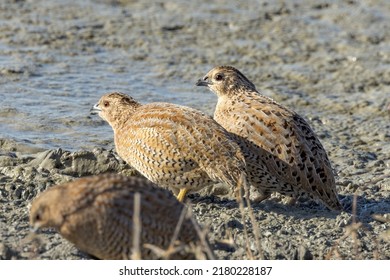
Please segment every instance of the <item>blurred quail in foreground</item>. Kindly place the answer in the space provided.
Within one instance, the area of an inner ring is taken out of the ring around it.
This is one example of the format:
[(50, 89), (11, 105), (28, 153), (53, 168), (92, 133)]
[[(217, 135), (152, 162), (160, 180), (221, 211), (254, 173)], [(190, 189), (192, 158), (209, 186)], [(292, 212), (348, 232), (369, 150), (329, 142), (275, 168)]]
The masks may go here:
[[(143, 245), (151, 244), (164, 250), (168, 248), (184, 207), (170, 192), (156, 186), (145, 178), (129, 177), (113, 174), (105, 174), (96, 176), (87, 177), (52, 187), (43, 193), (33, 201), (30, 211), (30, 223), (34, 230), (50, 227), (55, 229), (65, 238), (76, 245), (80, 250), (100, 259), (130, 259), (132, 253), (134, 225), (133, 221), (134, 209), (134, 197), (136, 193), (140, 193), (140, 236), (139, 240), (141, 259), (158, 258), (150, 249), (146, 249)], [(199, 244), (197, 233), (190, 219), (185, 218), (176, 239), (182, 244)], [(187, 253), (179, 252), (171, 258), (192, 258)]]
[(172, 189), (178, 196), (178, 200), (183, 202), (187, 191), (195, 191), (217, 182), (225, 183), (237, 194), (241, 185), (246, 181), (246, 173), (245, 160), (240, 148), (229, 133), (210, 117), (194, 109), (188, 107), (165, 103), (153, 103), (142, 105), (130, 97), (121, 93), (115, 92), (104, 95), (91, 111), (96, 113), (110, 124), (114, 132), (116, 150), (119, 156), (147, 178), (162, 187)]
[(206, 86), (218, 96), (218, 100), (214, 115), (214, 119), (228, 131), (236, 135), (236, 139), (242, 149), (247, 163), (248, 179), (252, 185), (251, 190), (256, 189), (261, 195), (260, 200), (267, 198), (274, 191), (294, 197), (307, 196), (315, 200), (320, 200), (328, 207), (335, 210), (343, 209), (337, 197), (334, 175), (327, 154), (319, 140), (307, 122), (295, 112), (279, 104), (270, 98), (259, 93), (253, 83), (246, 78), (240, 71), (230, 66), (219, 66), (210, 71), (195, 84), (199, 86)]

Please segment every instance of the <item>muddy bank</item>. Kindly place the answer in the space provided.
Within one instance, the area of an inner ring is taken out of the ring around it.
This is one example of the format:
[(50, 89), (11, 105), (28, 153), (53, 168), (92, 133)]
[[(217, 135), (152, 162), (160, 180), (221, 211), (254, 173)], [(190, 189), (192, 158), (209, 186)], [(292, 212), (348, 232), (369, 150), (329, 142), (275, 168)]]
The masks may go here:
[[(264, 257), (271, 259), (312, 259), (339, 258), (390, 259), (389, 227), (390, 201), (390, 48), (390, 5), (384, 1), (320, 1), (290, 1), (286, 4), (263, 1), (219, 2), (199, 1), (195, 4), (180, 0), (163, 2), (93, 0), (87, 1), (7, 1), (0, 3), (1, 34), (0, 39), (0, 82), (2, 86), (0, 114), (0, 259), (73, 259), (88, 258), (53, 232), (42, 235), (40, 244), (30, 244), (25, 238), (28, 234), (28, 206), (36, 195), (52, 185), (80, 177), (110, 171), (132, 175), (134, 171), (115, 156), (111, 129), (102, 121), (89, 115), (89, 110), (105, 91), (118, 90), (131, 94), (142, 102), (167, 101), (191, 106), (212, 114), (216, 99), (211, 93), (195, 87), (194, 83), (215, 65), (230, 64), (238, 68), (254, 82), (259, 90), (303, 115), (316, 131), (327, 151), (337, 174), (337, 187), (346, 212), (333, 213), (314, 203), (302, 202), (296, 205), (285, 205), (283, 198), (276, 197), (253, 206), (260, 231)], [(248, 257), (244, 250), (243, 226), (237, 206), (233, 200), (214, 195), (225, 193), (222, 185), (198, 195), (192, 195), (190, 201), (196, 218), (202, 225), (210, 227), (209, 236), (217, 256), (224, 259), (240, 259)], [(356, 224), (351, 213), (352, 198), (357, 193)], [(254, 255), (258, 251), (253, 244)]]
[[(262, 253), (266, 259), (280, 259), (371, 258), (389, 259), (388, 207), (390, 202), (385, 191), (381, 193), (378, 187), (389, 179), (382, 178), (381, 183), (367, 184), (365, 194), (359, 195), (358, 200), (356, 223), (354, 223), (351, 213), (352, 195), (340, 195), (347, 211), (340, 213), (332, 212), (313, 202), (302, 202), (295, 205), (285, 205), (280, 197), (276, 196), (264, 202), (252, 205), (261, 235)], [(112, 150), (97, 149), (90, 151), (69, 152), (60, 149), (50, 150), (28, 155), (22, 154), (8, 142), (9, 151), (5, 150), (0, 157), (1, 207), (1, 259), (84, 259), (89, 257), (76, 249), (53, 231), (47, 230), (33, 242), (29, 239), (28, 212), (31, 200), (39, 193), (53, 185), (80, 177), (107, 172), (121, 173), (130, 176), (140, 176), (114, 154)], [(244, 259), (248, 257), (245, 251), (245, 240), (243, 232), (243, 222), (235, 200), (224, 195), (223, 185), (191, 195), (188, 201), (197, 220), (209, 230), (209, 237), (216, 256), (222, 259)], [(244, 220), (249, 228), (251, 247), (254, 254), (260, 254), (256, 247), (249, 217)], [(342, 182), (341, 186), (346, 189), (363, 188), (359, 183)], [(356, 228), (356, 237), (353, 235)]]
[[(346, 190), (361, 189), (357, 202), (357, 216), (354, 224), (351, 212), (352, 196), (345, 190), (341, 200), (346, 207), (346, 211), (341, 213), (332, 212), (313, 202), (302, 202), (295, 205), (287, 205), (277, 196), (264, 202), (252, 205), (261, 235), (262, 252), (257, 250), (249, 217), (245, 221), (248, 226), (252, 252), (258, 257), (262, 254), (268, 259), (280, 259), (371, 258), (389, 259), (389, 201), (385, 183), (387, 178), (378, 178), (379, 182), (369, 183), (363, 186), (357, 182), (338, 182)], [(53, 231), (47, 230), (33, 242), (29, 239), (28, 212), (31, 200), (40, 192), (53, 185), (80, 177), (107, 172), (116, 172), (130, 176), (139, 175), (115, 155), (112, 150), (96, 149), (92, 151), (69, 152), (60, 149), (44, 151), (27, 155), (19, 153), (20, 145), (13, 145), (8, 141), (3, 147), (3, 153), (0, 157), (1, 191), (1, 259), (84, 259), (89, 257), (76, 249)], [(230, 196), (224, 196), (224, 186), (204, 190), (201, 194), (190, 195), (188, 202), (196, 218), (203, 226), (208, 228), (210, 240), (217, 257), (224, 259), (244, 259), (248, 257), (245, 248), (244, 228), (240, 212), (236, 203)]]

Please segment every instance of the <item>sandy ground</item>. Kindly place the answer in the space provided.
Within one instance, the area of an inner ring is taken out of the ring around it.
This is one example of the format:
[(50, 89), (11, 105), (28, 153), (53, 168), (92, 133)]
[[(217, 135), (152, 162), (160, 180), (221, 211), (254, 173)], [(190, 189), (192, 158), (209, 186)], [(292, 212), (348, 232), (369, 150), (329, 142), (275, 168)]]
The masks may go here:
[[(199, 1), (195, 4), (187, 1), (85, 1), (81, 4), (76, 1), (43, 1), (5, 0), (0, 5), (1, 32), (0, 43), (11, 48), (10, 55), (26, 55), (26, 46), (30, 47), (30, 64), (15, 66), (1, 66), (1, 84), (18, 83), (35, 75), (41, 65), (54, 63), (47, 56), (35, 55), (34, 48), (47, 53), (80, 56), (103, 52), (124, 57), (107, 66), (116, 67), (123, 72), (129, 67), (138, 67), (144, 82), (151, 83), (156, 87), (166, 84), (174, 92), (191, 89), (198, 94), (205, 90), (193, 87), (194, 83), (214, 66), (224, 64), (234, 65), (250, 78), (262, 92), (303, 115), (313, 127), (327, 150), (337, 174), (337, 188), (346, 210), (340, 213), (332, 212), (312, 202), (302, 202), (295, 205), (287, 205), (278, 196), (253, 206), (261, 237), (262, 255), (268, 259), (390, 259), (390, 14), (390, 4), (386, 1), (295, 1), (287, 3), (269, 1), (242, 1), (238, 3)], [(130, 175), (135, 172), (114, 155), (112, 141), (103, 148), (101, 142), (87, 150), (43, 149), (41, 146), (0, 136), (0, 259), (78, 259), (89, 258), (50, 229), (40, 236), (40, 242), (29, 243), (28, 208), (32, 199), (39, 193), (52, 185), (84, 176), (106, 172), (120, 172)], [(196, 218), (202, 225), (209, 228), (209, 238), (219, 259), (246, 259), (247, 255), (244, 249), (243, 225), (236, 202), (216, 195), (224, 187), (217, 187), (200, 194), (191, 195), (189, 200)], [(261, 256), (255, 245), (249, 219), (247, 219), (253, 255)], [(215, 104), (205, 101), (202, 110), (211, 113)], [(88, 119), (88, 123), (104, 128), (107, 124), (98, 120)], [(13, 112), (0, 107), (0, 117), (12, 116)], [(355, 194), (357, 199), (356, 215), (352, 216), (352, 201)], [(100, 61), (87, 60), (91, 67)], [(205, 99), (209, 98), (212, 93), (204, 92)]]

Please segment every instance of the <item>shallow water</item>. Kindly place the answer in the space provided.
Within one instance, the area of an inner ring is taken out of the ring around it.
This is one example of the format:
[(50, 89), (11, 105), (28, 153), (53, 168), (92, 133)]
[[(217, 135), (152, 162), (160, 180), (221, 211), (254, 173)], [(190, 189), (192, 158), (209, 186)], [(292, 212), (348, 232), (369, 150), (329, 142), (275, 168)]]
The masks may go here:
[[(90, 109), (104, 93), (111, 91), (121, 91), (129, 94), (141, 102), (166, 101), (191, 106), (212, 114), (212, 104), (217, 99), (212, 95), (193, 91), (195, 80), (186, 84), (174, 79), (170, 82), (161, 83), (143, 61), (135, 61), (131, 59), (131, 50), (95, 46), (92, 41), (90, 50), (84, 46), (85, 42), (75, 47), (73, 42), (63, 44), (54, 48), (34, 36), (52, 37), (52, 30), (43, 26), (41, 22), (32, 22), (10, 18), (6, 22), (19, 32), (11, 36), (4, 36), (0, 42), (0, 79), (1, 87), (0, 124), (1, 138), (9, 138), (24, 143), (36, 145), (45, 149), (57, 148), (59, 147), (70, 150), (87, 149), (98, 146), (112, 147), (112, 132), (110, 127), (97, 116), (90, 116)], [(27, 15), (31, 19), (45, 16), (52, 29), (58, 29), (66, 33), (66, 27), (62, 26), (61, 18), (58, 13), (58, 8), (70, 1), (39, 1), (39, 6)], [(83, 6), (104, 17), (116, 17), (121, 9), (115, 6), (86, 1)], [(94, 20), (86, 18), (79, 25), (76, 21), (75, 26), (88, 24)], [(75, 4), (75, 8), (83, 4)], [(86, 16), (92, 13), (87, 11)], [(4, 7), (3, 14), (7, 11)]]
[(379, 1), (348, 3), (330, 0), (321, 4), (310, 1), (269, 2), (265, 1), (203, 1), (191, 2), (178, 0), (165, 2), (153, 1), (99, 0), (75, 1), (56, 0), (18, 1), (8, 0), (0, 3), (0, 138), (5, 138), (47, 149), (62, 147), (69, 150), (90, 149), (96, 146), (113, 147), (111, 128), (97, 116), (90, 116), (89, 110), (105, 92), (121, 91), (129, 94), (141, 102), (166, 101), (194, 107), (211, 115), (217, 98), (205, 89), (195, 87), (194, 83), (216, 64), (230, 64), (239, 68), (253, 80), (260, 90), (271, 90), (267, 94), (308, 117), (324, 116), (323, 122), (330, 118), (340, 123), (362, 116), (369, 118), (383, 118), (383, 110), (387, 105), (390, 76), (388, 38), (389, 6)]
[[(138, 70), (143, 66), (128, 65), (116, 66), (118, 61), (125, 58), (114, 51), (108, 51), (86, 56), (64, 56), (56, 57), (56, 61), (47, 63), (41, 63), (38, 70), (34, 70), (28, 77), (22, 77), (15, 81), (4, 83), (0, 95), (2, 102), (0, 110), (0, 130), (4, 133), (3, 137), (37, 145), (43, 148), (54, 148), (61, 147), (65, 149), (75, 150), (85, 148), (90, 148), (96, 145), (104, 145), (112, 140), (112, 132), (110, 127), (97, 116), (91, 116), (89, 112), (91, 107), (97, 102), (102, 94), (111, 91), (121, 91), (127, 93), (142, 102), (164, 101), (190, 105), (200, 108), (205, 100), (200, 96), (194, 99), (191, 90), (192, 85), (181, 86), (165, 84), (163, 88), (148, 82), (149, 74)], [(15, 63), (11, 59), (2, 65), (2, 69)], [(1, 56), (2, 61), (6, 60), (6, 56)], [(206, 97), (214, 97), (205, 93)]]

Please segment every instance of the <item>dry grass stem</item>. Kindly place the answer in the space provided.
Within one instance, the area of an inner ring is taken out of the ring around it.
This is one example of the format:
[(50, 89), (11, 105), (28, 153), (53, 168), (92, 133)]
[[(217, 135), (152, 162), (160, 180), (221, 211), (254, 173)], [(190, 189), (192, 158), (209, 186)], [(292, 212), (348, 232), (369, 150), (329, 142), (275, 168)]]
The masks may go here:
[[(240, 178), (239, 183), (237, 187), (238, 192), (237, 193), (237, 199), (241, 216), (242, 221), (243, 225), (244, 238), (245, 242), (246, 252), (248, 259), (253, 260), (254, 258), (250, 248), (248, 232), (246, 223), (245, 219), (246, 215), (245, 213), (243, 197), (242, 192), (242, 186), (244, 182), (244, 179), (242, 173)], [(244, 192), (245, 190), (245, 184), (244, 186)]]
[(197, 233), (204, 250), (210, 260), (212, 260), (216, 259), (216, 258), (213, 252), (207, 239), (208, 229), (208, 227), (204, 227), (204, 228), (202, 231), (201, 229), (193, 216), (191, 214), (191, 221)]
[(178, 242), (177, 241), (180, 231), (181, 228), (187, 213), (188, 209), (186, 206), (184, 206), (177, 223), (172, 238), (168, 247), (166, 250), (154, 245), (150, 244), (144, 244), (144, 247), (149, 249), (160, 258), (164, 259), (168, 259), (174, 254), (184, 249), (186, 246), (182, 245)]
[(263, 251), (261, 246), (260, 237), (259, 225), (256, 220), (253, 210), (253, 208), (251, 206), (250, 199), (250, 195), (248, 186), (245, 180), (243, 183), (244, 187), (245, 197), (247, 205), (247, 210), (248, 208), (249, 215), (252, 225), (254, 235), (257, 248), (258, 248), (258, 251), (259, 259), (264, 259), (264, 256)]
[(169, 251), (169, 248), (173, 248), (176, 240), (177, 240), (179, 235), (180, 231), (181, 228), (185, 218), (188, 210), (187, 206), (184, 206), (181, 213), (173, 235), (169, 246), (168, 249)]
[(133, 245), (131, 259), (134, 260), (140, 260), (141, 258), (140, 242), (142, 226), (141, 225), (141, 209), (140, 211), (141, 205), (141, 196), (138, 192), (134, 194), (134, 199), (133, 230)]

